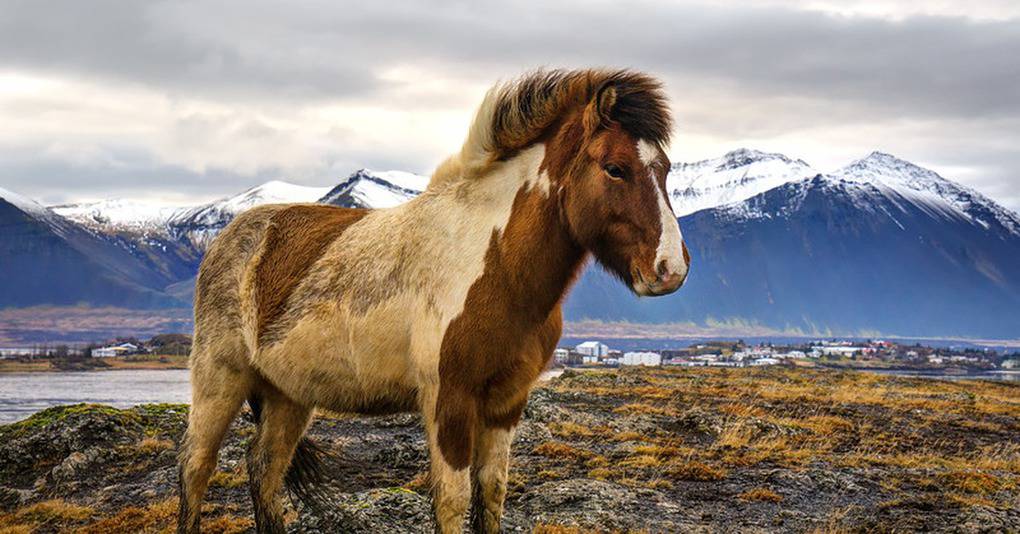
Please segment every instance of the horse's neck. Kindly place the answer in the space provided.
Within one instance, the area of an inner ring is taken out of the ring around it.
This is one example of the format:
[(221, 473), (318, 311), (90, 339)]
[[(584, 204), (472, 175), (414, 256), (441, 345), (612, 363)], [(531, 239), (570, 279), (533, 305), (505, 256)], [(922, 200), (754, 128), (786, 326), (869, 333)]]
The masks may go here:
[(549, 313), (562, 296), (584, 259), (584, 251), (573, 242), (560, 220), (555, 192), (548, 176), (539, 170), (545, 155), (544, 145), (536, 145), (522, 151), (514, 158), (492, 169), (488, 175), (465, 181), (444, 181), (408, 204), (401, 225), (414, 234), (416, 242), (431, 250), (427, 260), (418, 264), (419, 279), (440, 279), (436, 289), (460, 303), (467, 295), (463, 280), (477, 285), (495, 302), (538, 316)]
[(518, 194), (511, 217), (499, 237), (498, 247), (487, 253), (487, 267), (492, 267), (501, 279), (497, 288), (515, 309), (526, 309), (543, 319), (560, 300), (576, 276), (585, 259), (585, 252), (570, 236), (566, 228), (562, 224), (554, 191), (545, 191), (540, 187), (533, 187)]

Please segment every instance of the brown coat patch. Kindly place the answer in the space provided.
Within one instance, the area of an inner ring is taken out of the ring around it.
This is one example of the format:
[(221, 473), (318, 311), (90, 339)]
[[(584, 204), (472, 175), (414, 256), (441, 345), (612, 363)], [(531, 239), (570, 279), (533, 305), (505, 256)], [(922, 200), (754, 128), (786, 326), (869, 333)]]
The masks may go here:
[(531, 385), (548, 362), (560, 333), (561, 323), (560, 302), (567, 286), (573, 281), (584, 259), (584, 251), (575, 244), (559, 221), (554, 197), (547, 197), (533, 189), (521, 189), (515, 199), (510, 219), (502, 235), (494, 232), (486, 255), (483, 275), (469, 289), (462, 313), (451, 322), (443, 339), (440, 356), (440, 389), (436, 412), (440, 449), (447, 462), (457, 470), (470, 465), (476, 426), (513, 426), (519, 417)]
[(268, 333), (271, 327), (286, 310), (287, 300), (313, 264), (322, 256), (329, 244), (335, 240), (351, 225), (366, 215), (368, 210), (343, 208), (319, 205), (293, 205), (279, 211), (272, 217), (264, 239), (264, 252), (254, 270), (254, 293), (257, 310), (256, 331), (260, 347), (275, 341)]

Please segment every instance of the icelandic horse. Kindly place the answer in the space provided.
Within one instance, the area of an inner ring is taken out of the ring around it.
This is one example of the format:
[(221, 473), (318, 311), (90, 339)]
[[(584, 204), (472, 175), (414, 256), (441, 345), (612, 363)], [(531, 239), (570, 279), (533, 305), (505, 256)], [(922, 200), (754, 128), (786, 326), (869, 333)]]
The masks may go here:
[(671, 119), (662, 85), (649, 75), (627, 70), (536, 71), (492, 88), (483, 100), (461, 150), (438, 167), (422, 195), (390, 209), (350, 209), (314, 204), (265, 205), (241, 214), (215, 239), (203, 260), (196, 284), (194, 345), (190, 356), (192, 405), (180, 459), (179, 533), (199, 532), (201, 503), (225, 432), (246, 399), (258, 423), (247, 461), (257, 532), (285, 532), (279, 493), (285, 482), (301, 496), (317, 472), (313, 444), (302, 437), (316, 407), (361, 415), (418, 411), (423, 418), (429, 451), (434, 515), (438, 532), (460, 532), (469, 508), (474, 531), (499, 532), (512, 438), (531, 388), (549, 360), (561, 334), (563, 296), (591, 255), (639, 295), (664, 295), (675, 291), (686, 279), (690, 259), (665, 189)]

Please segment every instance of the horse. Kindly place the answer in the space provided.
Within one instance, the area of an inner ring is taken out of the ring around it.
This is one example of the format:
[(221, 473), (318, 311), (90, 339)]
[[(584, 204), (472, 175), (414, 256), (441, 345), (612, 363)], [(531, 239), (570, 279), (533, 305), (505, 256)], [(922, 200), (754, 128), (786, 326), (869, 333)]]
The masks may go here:
[(690, 258), (664, 186), (670, 163), (665, 152), (673, 124), (661, 82), (634, 70), (536, 70), (487, 91), (461, 149), (438, 166), (423, 194), (401, 205), (386, 209), (351, 209), (315, 204), (278, 204), (253, 208), (236, 217), (211, 244), (196, 279), (194, 343), (190, 357), (192, 404), (179, 460), (179, 534), (199, 532), (201, 503), (225, 433), (246, 400), (258, 425), (246, 459), (257, 532), (284, 532), (283, 509), (278, 497), (285, 483), (299, 498), (308, 493), (309, 482), (323, 477), (314, 443), (303, 436), (316, 408), (355, 414), (421, 413), (428, 442), (434, 524), (440, 533), (460, 532), (468, 515), (474, 532), (498, 532), (503, 510), (512, 438), (530, 391), (550, 359), (561, 334), (563, 297), (591, 256), (640, 296), (674, 293), (686, 280)]

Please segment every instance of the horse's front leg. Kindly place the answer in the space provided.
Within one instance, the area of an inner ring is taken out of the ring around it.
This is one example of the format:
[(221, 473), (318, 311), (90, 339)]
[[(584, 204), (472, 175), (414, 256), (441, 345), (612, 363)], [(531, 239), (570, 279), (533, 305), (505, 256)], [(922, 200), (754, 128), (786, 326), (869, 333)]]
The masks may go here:
[(514, 427), (508, 425), (484, 427), (479, 431), (476, 442), (473, 466), (472, 467), (474, 488), (472, 502), (471, 518), (473, 531), (478, 533), (493, 534), (499, 532), (507, 488), (508, 470)]
[(430, 453), (430, 475), (433, 492), (433, 507), (437, 532), (444, 534), (461, 534), (471, 495), (470, 463), (475, 437), (475, 402), (469, 394), (436, 387), (424, 387), (422, 393), (422, 407)]

